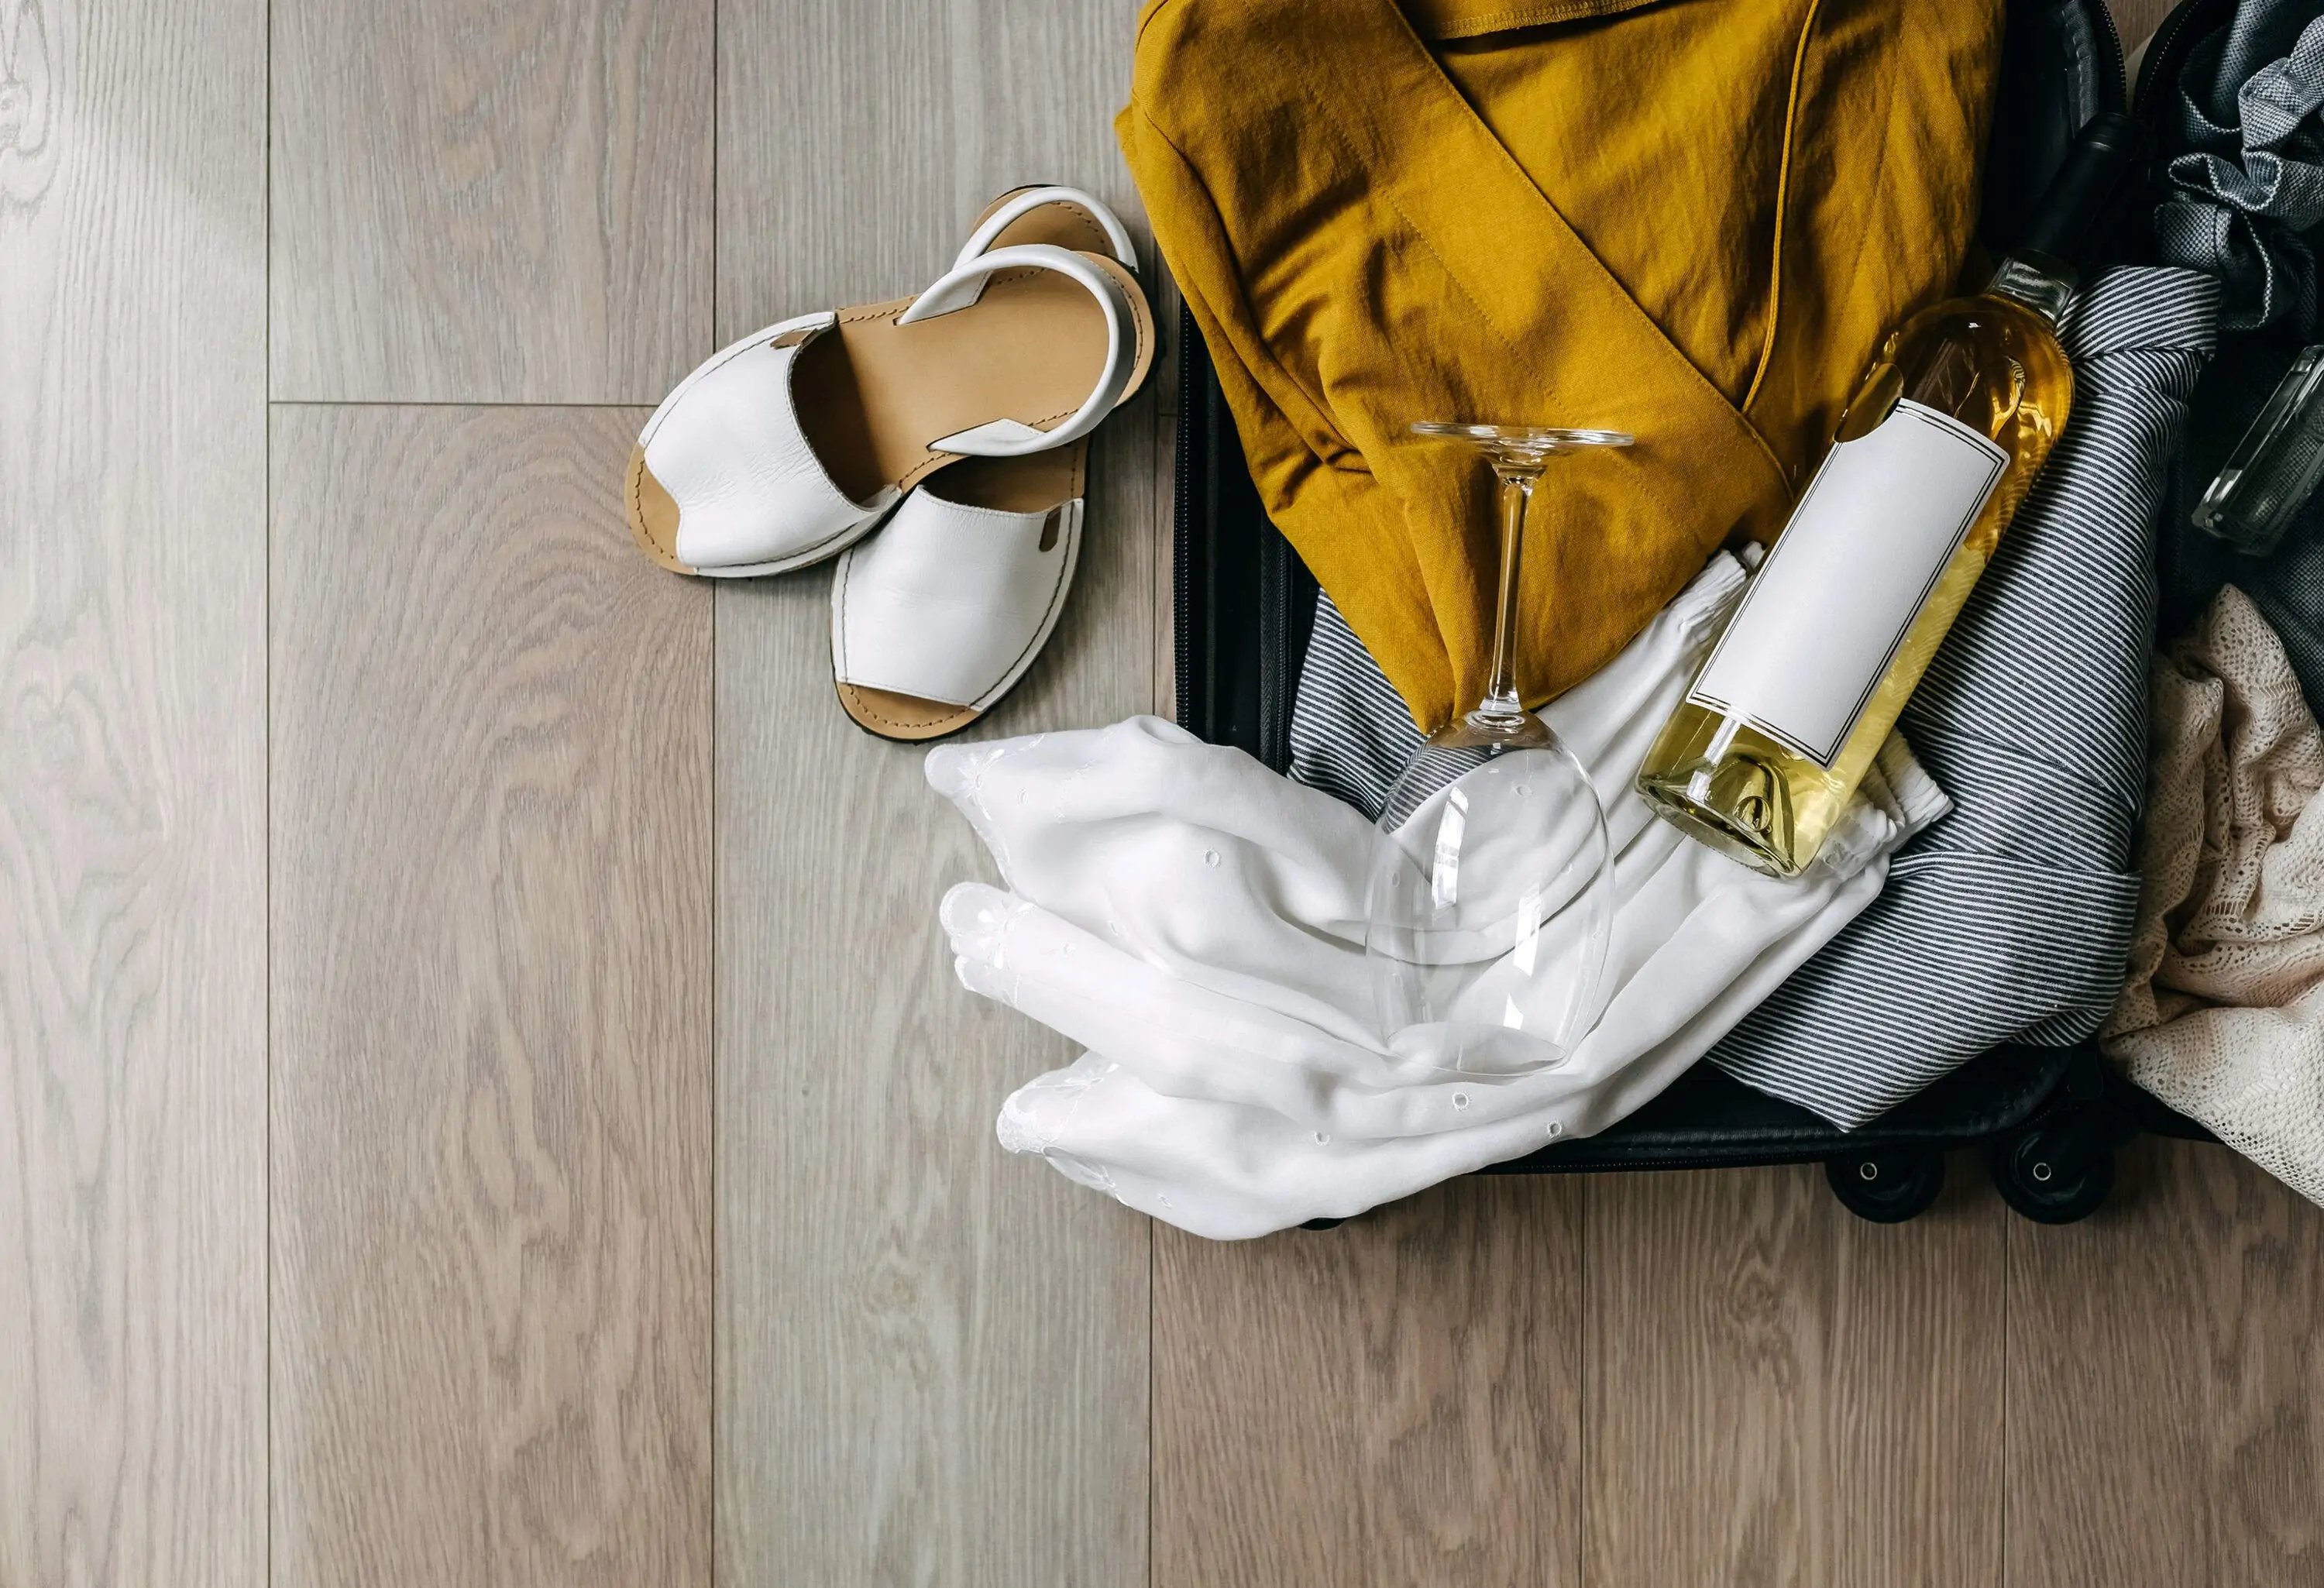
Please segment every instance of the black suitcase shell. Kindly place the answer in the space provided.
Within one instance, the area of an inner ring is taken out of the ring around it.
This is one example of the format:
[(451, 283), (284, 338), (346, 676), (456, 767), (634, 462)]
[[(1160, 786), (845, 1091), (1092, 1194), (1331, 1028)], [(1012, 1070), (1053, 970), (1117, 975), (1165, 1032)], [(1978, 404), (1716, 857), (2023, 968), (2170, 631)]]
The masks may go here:
[[(1896, 1223), (1926, 1208), (1941, 1186), (1946, 1152), (1980, 1149), (2006, 1200), (2031, 1219), (2059, 1223), (2087, 1216), (2111, 1188), (2114, 1149), (2141, 1130), (2209, 1140), (2208, 1133), (2119, 1079), (2094, 1049), (2005, 1046), (1989, 1050), (1863, 1129), (1845, 1132), (1804, 1110), (1754, 1091), (1709, 1065), (1697, 1065), (1647, 1106), (1597, 1136), (1562, 1143), (1482, 1171), (1494, 1174), (1714, 1168), (1821, 1161), (1840, 1199), (1868, 1219)], [(1191, 317), (1181, 311), (1174, 553), (1176, 715), (1179, 725), (1208, 742), (1238, 746), (1279, 772), (1287, 767), (1293, 697), (1315, 613), (1316, 582), (1261, 507), (1206, 349)], [(2006, 249), (2078, 129), (2094, 114), (2125, 106), (2123, 50), (2100, 0), (2010, 0), (1979, 235), (1991, 251)]]

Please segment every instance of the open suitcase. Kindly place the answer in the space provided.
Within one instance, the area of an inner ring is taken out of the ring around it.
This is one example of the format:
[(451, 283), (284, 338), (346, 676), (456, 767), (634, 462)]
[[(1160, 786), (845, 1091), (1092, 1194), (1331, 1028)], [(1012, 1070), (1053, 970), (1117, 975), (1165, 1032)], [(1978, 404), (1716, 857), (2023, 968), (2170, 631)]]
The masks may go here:
[[(2209, 1140), (2209, 1133), (2120, 1079), (2092, 1047), (1993, 1048), (1868, 1126), (1848, 1133), (1800, 1108), (1753, 1091), (1709, 1065), (1697, 1065), (1653, 1103), (1601, 1134), (1551, 1147), (1483, 1172), (1525, 1173), (1711, 1168), (1822, 1161), (1834, 1193), (1851, 1211), (1876, 1222), (1901, 1222), (1925, 1209), (1941, 1191), (1948, 1151), (1979, 1149), (2004, 1199), (2029, 1219), (2069, 1223), (2093, 1212), (2112, 1187), (2114, 1150), (2142, 1130)], [(1280, 773), (1288, 766), (1292, 704), (1315, 610), (1316, 583), (1261, 508), (1206, 350), (1191, 318), (1182, 313), (1175, 543), (1176, 709), (1180, 725), (1210, 743), (1237, 745)], [(2102, 0), (2010, 0), (1980, 230), (1989, 250), (2008, 247), (2079, 127), (2098, 112), (2125, 108), (2123, 49)], [(2149, 55), (2172, 44), (2168, 22)]]

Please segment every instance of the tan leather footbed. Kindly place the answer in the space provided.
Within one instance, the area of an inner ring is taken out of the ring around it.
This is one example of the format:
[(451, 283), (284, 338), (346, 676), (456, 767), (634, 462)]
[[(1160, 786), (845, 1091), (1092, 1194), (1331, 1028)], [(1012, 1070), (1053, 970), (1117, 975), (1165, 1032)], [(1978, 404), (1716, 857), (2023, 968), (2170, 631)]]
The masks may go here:
[[(1060, 448), (1014, 458), (966, 457), (946, 468), (936, 488), (945, 498), (966, 504), (1014, 512), (1039, 511), (1084, 494), (1086, 439)], [(894, 740), (918, 743), (960, 731), (983, 714), (971, 707), (842, 682), (835, 685), (842, 708), (866, 731)], [(1062, 205), (1046, 205), (1019, 217), (996, 236), (994, 247), (1044, 243), (1101, 254), (1109, 247), (1102, 227), (1084, 211)], [(1056, 530), (1055, 519), (1046, 527), (1042, 550), (1050, 550)], [(1012, 194), (1004, 194), (976, 218), (978, 226)]]
[(679, 515), (676, 503), (646, 466), (644, 446), (633, 445), (625, 481), (631, 529), (636, 543), (657, 564), (672, 571), (689, 574), (694, 571), (678, 559), (674, 552)]
[[(945, 498), (966, 504), (1014, 512), (1029, 512), (1055, 506), (1084, 494), (1086, 439), (1056, 449), (1014, 458), (964, 457), (955, 463), (938, 456), (933, 466), (946, 466), (939, 489)], [(835, 687), (843, 709), (866, 731), (894, 740), (921, 743), (962, 730), (983, 714), (972, 707), (842, 682)], [(1102, 227), (1080, 209), (1053, 204), (1033, 210), (1004, 229), (995, 240), (994, 247), (1044, 243), (1102, 254), (1108, 246)], [(1085, 395), (1103, 365), (1103, 323), (1099, 317), (1092, 340), (1096, 356), (1077, 391)], [(1153, 353), (1152, 332), (1139, 314), (1139, 370), (1131, 389), (1141, 383)], [(1134, 282), (1110, 261), (1101, 261), (1127, 286), (1142, 309), (1142, 296)], [(1056, 529), (1054, 519), (1045, 532), (1043, 549), (1049, 549)], [(1010, 195), (1004, 195), (977, 217), (978, 225)], [(928, 466), (913, 458), (924, 478)], [(1008, 416), (1038, 421), (1014, 411)]]
[(1086, 442), (1083, 439), (1052, 450), (1015, 458), (965, 457), (930, 486), (940, 498), (964, 504), (1011, 512), (1033, 512), (1051, 507), (1081, 494)]
[[(811, 445), (842, 491), (856, 500), (868, 500), (889, 484), (908, 489), (955, 457), (929, 449), (933, 441), (1003, 417), (1046, 430), (1071, 416), (1097, 383), (1106, 360), (1105, 314), (1086, 288), (1055, 271), (1005, 271), (990, 279), (978, 302), (965, 309), (907, 326), (895, 323), (912, 299), (844, 310), (835, 330), (807, 344), (793, 372), (797, 408)], [(1121, 280), (1131, 297), (1139, 375), (1152, 356), (1153, 328), (1134, 280), (1113, 261), (1086, 255)]]
[(841, 682), (835, 687), (843, 708), (859, 725), (877, 735), (892, 740), (917, 743), (942, 737), (969, 725), (982, 714), (969, 707)]
[[(1110, 257), (1112, 246), (1103, 226), (1087, 211), (1077, 205), (1057, 202), (1042, 205), (1021, 215), (995, 236), (992, 248), (1042, 243)], [(970, 225), (973, 233), (1011, 198), (1028, 189), (1020, 187), (1003, 193), (985, 207)]]

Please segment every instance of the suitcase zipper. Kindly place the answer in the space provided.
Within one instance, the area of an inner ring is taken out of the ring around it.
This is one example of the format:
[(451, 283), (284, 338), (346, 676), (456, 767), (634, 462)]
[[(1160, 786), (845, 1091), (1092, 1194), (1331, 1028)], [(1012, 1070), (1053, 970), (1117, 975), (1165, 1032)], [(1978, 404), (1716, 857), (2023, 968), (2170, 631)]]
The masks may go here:
[(2182, 0), (2166, 16), (2149, 39), (2142, 62), (2140, 77), (2131, 98), (2132, 112), (2152, 128), (2153, 120), (2153, 91), (2162, 80), (2175, 81), (2186, 51), (2181, 45), (2200, 16), (2223, 22), (2231, 8), (2220, 0)]
[[(1195, 651), (1194, 636), (1196, 605), (1193, 511), (1194, 460), (1201, 406), (1206, 397), (1194, 373), (1197, 361), (1190, 351), (1201, 345), (1190, 313), (1181, 305), (1180, 326), (1179, 402), (1174, 486), (1176, 495), (1173, 532), (1174, 719), (1179, 726), (1207, 739), (1209, 724), (1198, 720), (1195, 699)], [(1213, 461), (1204, 451), (1205, 471)]]
[(1259, 717), (1259, 758), (1272, 771), (1286, 772), (1290, 763), (1289, 728), (1297, 680), (1293, 671), (1290, 654), (1292, 582), (1286, 562), (1294, 554), (1281, 534), (1270, 528), (1260, 542), (1260, 657)]
[(2091, 0), (2084, 5), (2085, 11), (2096, 14), (2099, 34), (2105, 44), (2111, 69), (2105, 81), (2112, 92), (2105, 95), (2101, 109), (2125, 113), (2128, 108), (2130, 97), (2126, 51), (2109, 5), (2103, 0)]

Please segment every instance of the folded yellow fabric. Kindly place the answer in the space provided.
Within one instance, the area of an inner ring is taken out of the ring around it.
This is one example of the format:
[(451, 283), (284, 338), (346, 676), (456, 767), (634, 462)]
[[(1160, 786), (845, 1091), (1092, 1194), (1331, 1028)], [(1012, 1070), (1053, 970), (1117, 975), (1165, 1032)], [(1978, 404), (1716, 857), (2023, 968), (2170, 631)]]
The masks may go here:
[(2000, 28), (1999, 0), (1151, 0), (1141, 18), (1130, 100), (1116, 126), (1164, 254), (1211, 348), (1263, 502), (1427, 729), (1480, 697), (1488, 661), (1490, 541), (1481, 469), (1463, 450), (1407, 435), (1422, 418), (1633, 430), (1637, 448), (1562, 461), (1538, 492), (1529, 534), (1518, 680), (1529, 702), (1556, 694), (1604, 663), (1731, 537), (1773, 538), (1886, 328), (1950, 289), (1969, 241)]

